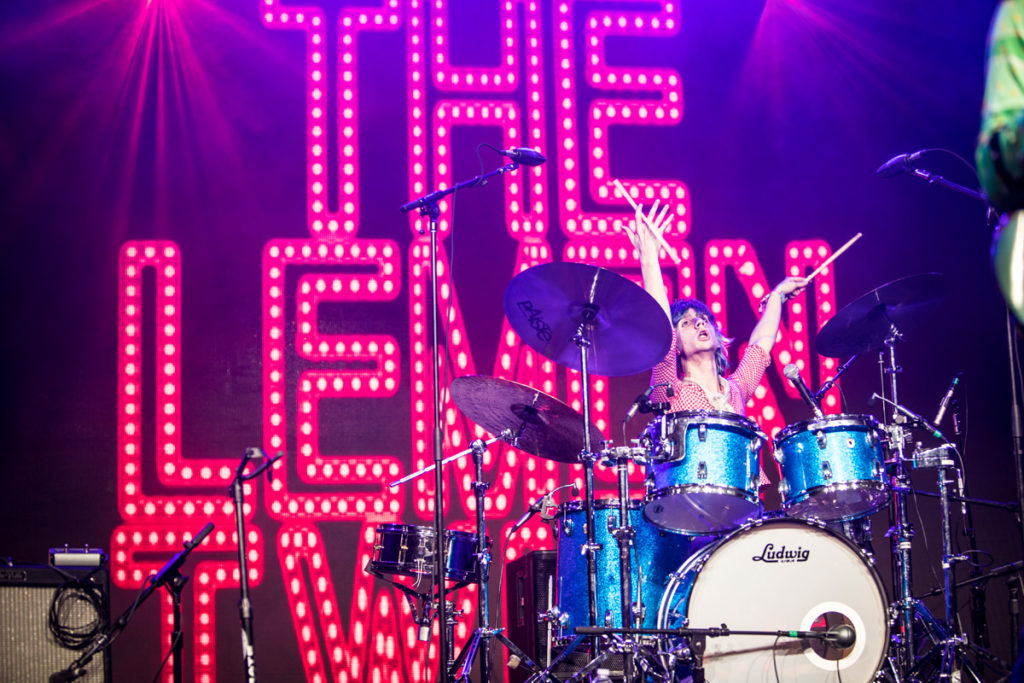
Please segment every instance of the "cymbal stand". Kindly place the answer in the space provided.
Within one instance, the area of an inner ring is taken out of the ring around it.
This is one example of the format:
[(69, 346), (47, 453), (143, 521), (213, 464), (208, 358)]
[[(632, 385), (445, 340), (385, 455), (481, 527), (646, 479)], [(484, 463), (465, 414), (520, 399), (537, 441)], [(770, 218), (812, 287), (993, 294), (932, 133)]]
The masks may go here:
[[(915, 601), (912, 594), (911, 557), (911, 545), (914, 532), (909, 520), (906, 492), (909, 488), (909, 477), (904, 465), (905, 442), (910, 435), (904, 427), (905, 418), (894, 409), (891, 424), (887, 424), (890, 446), (895, 452), (895, 464), (892, 480), (893, 493), (892, 497), (891, 526), (888, 532), (891, 540), (894, 590), (895, 596), (894, 607), (898, 624), (892, 637), (896, 661), (895, 670), (904, 676), (914, 664), (914, 623)], [(894, 323), (892, 323), (889, 337), (885, 341), (885, 348), (879, 355), (879, 362), (884, 376), (888, 374), (891, 402), (898, 404), (897, 375), (902, 369), (896, 362), (895, 346), (903, 336)]]
[[(523, 665), (536, 671), (540, 668), (517, 646), (501, 633), (501, 629), (489, 629), (489, 604), (488, 583), (491, 558), (487, 544), (485, 513), (485, 494), (490, 485), (483, 481), (483, 456), (488, 446), (499, 440), (503, 440), (513, 444), (526, 427), (525, 420), (515, 434), (509, 429), (503, 430), (500, 434), (485, 441), (478, 439), (473, 441), (468, 448), (441, 461), (442, 466), (469, 453), (473, 454), (476, 481), (472, 482), (476, 506), (478, 611), (478, 626), (471, 639), (455, 659), (450, 649), (446, 661), (446, 674), (451, 680), (469, 682), (469, 674), (475, 660), (477, 652), (481, 652), (481, 683), (489, 683), (492, 667), (490, 639), (495, 638), (518, 657)], [(390, 582), (406, 594), (415, 622), (419, 627), (420, 641), (429, 641), (429, 626), (432, 620), (431, 613), (433, 603), (425, 596), (418, 594), (380, 574), (370, 572), (381, 578)], [(438, 584), (437, 613), (440, 618), (445, 611), (457, 615), (452, 605), (439, 594), (446, 581), (442, 577)], [(435, 463), (389, 483), (392, 488), (418, 477), (432, 470), (442, 470)], [(450, 617), (443, 620), (449, 641), (454, 642), (454, 620)], [(446, 577), (445, 557), (441, 559), (442, 573), (434, 576)], [(423, 602), (419, 611), (416, 607), (415, 600)], [(455, 588), (466, 585), (471, 582), (460, 582)], [(480, 650), (481, 641), (485, 646)], [(430, 596), (435, 595), (432, 588)]]
[[(619, 524), (611, 533), (616, 540), (619, 548), (620, 587), (622, 626), (628, 628), (637, 626), (634, 619), (630, 554), (635, 536), (635, 531), (630, 522), (629, 502), (628, 465), (633, 450), (624, 446), (613, 449), (614, 457), (609, 459), (615, 462), (618, 478), (619, 514)], [(624, 680), (629, 683), (633, 680), (633, 666), (635, 652), (630, 651), (629, 643), (624, 643), (623, 652)]]
[[(597, 609), (596, 552), (600, 547), (596, 544), (594, 513), (594, 466), (595, 456), (593, 452), (589, 427), (591, 410), (590, 403), (588, 359), (588, 350), (592, 345), (587, 333), (597, 314), (597, 307), (589, 303), (583, 306), (580, 312), (581, 321), (572, 340), (580, 350), (581, 364), (582, 400), (584, 428), (584, 450), (580, 456), (584, 470), (586, 534), (586, 543), (584, 549), (587, 557), (589, 625), (597, 626)], [(591, 656), (596, 657), (600, 650), (600, 635), (593, 635), (591, 639)]]
[(470, 672), (478, 651), (480, 655), (480, 683), (489, 683), (492, 669), (491, 638), (496, 639), (520, 659), (520, 665), (537, 672), (540, 668), (528, 655), (502, 633), (503, 629), (491, 629), (489, 625), (489, 605), (488, 582), (491, 557), (487, 544), (485, 517), (485, 494), (490, 485), (483, 481), (483, 456), (488, 444), (478, 438), (470, 444), (474, 462), (476, 479), (472, 485), (476, 502), (478, 613), (478, 627), (451, 667), (452, 681), (460, 683), (470, 683)]
[[(922, 623), (921, 637), (932, 640), (932, 648), (913, 663), (910, 669), (905, 671), (905, 681), (932, 680), (946, 681), (967, 679), (976, 683), (982, 683), (982, 677), (966, 655), (966, 650), (970, 649), (980, 656), (990, 656), (984, 649), (970, 643), (962, 632), (957, 632), (955, 565), (967, 560), (967, 555), (953, 555), (949, 484), (958, 484), (962, 490), (962, 479), (955, 460), (956, 449), (933, 424), (899, 404), (882, 397), (884, 403), (892, 403), (892, 407), (904, 417), (909, 418), (911, 425), (925, 429), (945, 442), (943, 446), (912, 455), (906, 463), (915, 468), (935, 468), (939, 470), (938, 482), (942, 531), (942, 561), (944, 584), (940, 592), (944, 595), (945, 623), (939, 622), (917, 598), (910, 596), (906, 602), (912, 611), (913, 617)], [(903, 497), (915, 491), (907, 488), (896, 487), (892, 494)], [(917, 641), (911, 641), (909, 645), (911, 656), (917, 656)], [(957, 472), (957, 480), (946, 479), (949, 471)], [(935, 672), (930, 668), (937, 657), (939, 662)]]

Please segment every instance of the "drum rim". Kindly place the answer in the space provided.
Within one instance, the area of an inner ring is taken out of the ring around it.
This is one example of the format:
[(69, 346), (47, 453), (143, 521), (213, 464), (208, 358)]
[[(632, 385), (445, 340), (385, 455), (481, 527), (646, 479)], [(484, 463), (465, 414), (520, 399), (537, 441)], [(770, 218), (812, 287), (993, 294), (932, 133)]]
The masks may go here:
[[(671, 493), (725, 493), (731, 498), (737, 498), (752, 504), (755, 508), (750, 514), (756, 515), (759, 519), (764, 513), (763, 505), (757, 492), (750, 492), (745, 489), (709, 484), (702, 485), (688, 484), (678, 484), (667, 487), (660, 488), (645, 497), (645, 504), (643, 508), (643, 517), (647, 522), (664, 531), (689, 536), (700, 536), (732, 533), (742, 526), (753, 521), (749, 516), (742, 522), (732, 523), (728, 526), (718, 528), (686, 529), (678, 527), (668, 527), (650, 518), (647, 513), (647, 505), (661, 498), (661, 493), (667, 491)], [(729, 491), (742, 492), (742, 495), (735, 495)], [(677, 490), (684, 488), (689, 489), (685, 491)]]
[[(888, 617), (889, 611), (889, 596), (882, 581), (873, 557), (845, 536), (828, 528), (825, 522), (814, 518), (806, 519), (785, 516), (777, 517), (767, 517), (763, 516), (747, 522), (698, 550), (684, 561), (676, 571), (669, 574), (665, 590), (662, 596), (663, 604), (670, 595), (675, 596), (681, 580), (687, 576), (690, 571), (697, 571), (690, 588), (691, 594), (707, 562), (717, 549), (741, 534), (763, 526), (786, 523), (817, 528), (841, 542), (854, 551), (868, 571), (868, 575), (874, 580), (882, 604), (884, 636), (881, 643), (889, 643), (891, 629)], [(883, 667), (888, 647), (883, 647), (880, 659), (875, 670), (875, 675)], [(663, 622), (662, 605), (659, 604), (656, 628), (667, 628)]]
[(801, 526), (812, 526), (820, 529), (843, 542), (851, 549), (855, 551), (864, 563), (874, 571), (876, 580), (882, 590), (883, 597), (888, 597), (877, 573), (874, 558), (846, 536), (829, 529), (826, 522), (815, 518), (799, 518), (787, 516), (762, 516), (750, 520), (727, 532), (722, 536), (711, 543), (699, 549), (692, 555), (685, 559), (676, 571), (669, 574), (670, 582), (680, 580), (685, 574), (684, 569), (693, 562), (701, 562), (698, 571), (703, 567), (712, 549), (722, 545), (732, 538), (753, 529), (764, 526), (791, 523)]
[[(852, 516), (848, 515), (820, 520), (826, 522), (849, 521), (873, 514), (885, 506), (892, 494), (885, 482), (868, 479), (860, 479), (839, 483), (815, 486), (805, 490), (791, 500), (787, 499), (782, 501), (782, 508), (788, 514), (793, 507), (807, 500), (813, 495), (823, 492), (827, 493), (870, 489), (885, 494), (885, 500), (868, 509), (855, 512)], [(793, 517), (797, 519), (809, 519), (801, 517)]]
[(731, 497), (746, 499), (750, 502), (758, 502), (759, 498), (757, 491), (752, 491), (735, 487), (716, 484), (674, 484), (665, 487), (661, 487), (645, 495), (643, 500), (645, 509), (648, 504), (664, 497), (663, 492), (667, 491), (673, 494), (694, 492), (701, 493), (717, 493), (727, 495)]
[(422, 525), (400, 524), (385, 523), (376, 525), (375, 533), (380, 533), (384, 531), (392, 532), (396, 531), (400, 531), (404, 534), (410, 530), (414, 530), (418, 534), (420, 533), (431, 536), (435, 535), (435, 530), (431, 527)]
[[(585, 506), (585, 501), (579, 500), (573, 500), (560, 503), (557, 507), (559, 516), (566, 510), (574, 512), (583, 510)], [(619, 509), (619, 497), (613, 498), (602, 498), (594, 500), (594, 509)], [(642, 509), (644, 504), (644, 498), (630, 498), (628, 504), (628, 509)]]
[[(783, 428), (772, 440), (774, 448), (778, 448), (781, 443), (795, 434), (808, 431), (833, 430), (838, 427), (853, 426), (868, 427), (875, 431), (880, 433), (880, 423), (873, 415), (843, 414), (835, 414), (833, 415), (826, 415), (821, 418), (796, 422)], [(816, 429), (814, 425), (821, 425)]]
[(768, 441), (768, 438), (756, 421), (744, 415), (727, 411), (705, 410), (691, 410), (687, 411), (676, 411), (654, 419), (646, 426), (645, 430), (656, 424), (662, 419), (679, 417), (678, 419), (687, 422), (710, 424), (720, 424), (731, 427), (740, 427), (752, 432), (754, 436), (758, 437), (764, 442)]

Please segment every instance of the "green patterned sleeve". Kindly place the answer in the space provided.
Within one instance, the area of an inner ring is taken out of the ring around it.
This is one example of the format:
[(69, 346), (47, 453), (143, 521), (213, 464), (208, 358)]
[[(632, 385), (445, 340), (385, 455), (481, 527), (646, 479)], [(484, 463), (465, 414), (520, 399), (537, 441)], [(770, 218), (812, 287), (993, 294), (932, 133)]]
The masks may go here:
[(976, 160), (983, 189), (996, 207), (1005, 212), (1024, 207), (1024, 0), (1004, 0), (997, 10), (989, 33), (986, 82), (982, 116), (982, 124), (976, 151)]

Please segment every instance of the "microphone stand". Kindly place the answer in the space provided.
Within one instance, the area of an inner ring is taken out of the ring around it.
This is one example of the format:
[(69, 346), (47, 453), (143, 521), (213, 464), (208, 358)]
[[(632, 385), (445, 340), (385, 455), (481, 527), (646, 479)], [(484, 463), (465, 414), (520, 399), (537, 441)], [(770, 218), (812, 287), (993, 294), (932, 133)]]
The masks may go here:
[[(437, 190), (405, 204), (399, 208), (404, 213), (419, 208), (420, 215), (427, 218), (430, 238), (431, 320), (431, 343), (434, 350), (432, 364), (434, 413), (433, 418), (433, 450), (435, 470), (434, 517), (435, 542), (434, 563), (434, 575), (442, 589), (437, 612), (441, 627), (439, 631), (439, 683), (448, 683), (453, 644), (449, 640), (445, 627), (448, 620), (448, 611), (443, 591), (446, 572), (445, 561), (443, 513), (443, 477), (442, 462), (443, 440), (440, 389), (438, 322), (440, 307), (438, 288), (437, 230), (439, 211), (438, 200), (460, 189), (477, 186), (491, 176), (500, 175), (516, 170), (520, 165), (516, 160), (502, 167), (454, 185), (449, 188)], [(420, 234), (425, 232), (421, 227)]]
[(87, 674), (85, 668), (96, 654), (109, 647), (125, 628), (137, 608), (159, 587), (166, 586), (172, 597), (173, 609), (173, 628), (171, 640), (173, 676), (174, 683), (182, 683), (182, 653), (183, 643), (181, 627), (181, 592), (188, 579), (179, 572), (191, 551), (201, 543), (214, 527), (213, 522), (208, 522), (190, 541), (183, 544), (183, 550), (170, 559), (158, 573), (147, 578), (144, 588), (134, 602), (123, 612), (109, 629), (93, 642), (89, 648), (64, 670), (50, 676), (49, 683), (67, 683)]
[[(270, 468), (284, 453), (279, 451), (274, 457), (267, 459), (261, 448), (247, 448), (231, 482), (230, 494), (234, 502), (239, 564), (240, 595), (239, 608), (241, 631), (244, 680), (248, 683), (256, 683), (256, 674), (254, 652), (254, 639), (251, 604), (248, 577), (244, 520), (244, 491), (243, 482), (257, 478), (266, 470), (269, 479), (273, 476)], [(250, 460), (262, 456), (265, 460), (258, 468), (248, 475), (242, 473)]]
[[(974, 641), (983, 648), (991, 647), (988, 633), (985, 586), (980, 582), (971, 583), (970, 611)], [(961, 424), (961, 393), (965, 390), (961, 387), (952, 397), (951, 408), (954, 440), (962, 457), (966, 451), (966, 436)], [(973, 517), (973, 507), (963, 502), (962, 507), (964, 529), (963, 533), (967, 539), (969, 551), (976, 554), (978, 548)], [(961, 493), (964, 498), (970, 499), (969, 483), (966, 471), (966, 465), (962, 463), (963, 489)], [(973, 580), (983, 573), (976, 563), (969, 563), (970, 569), (969, 575)]]
[[(1019, 396), (1022, 380), (1016, 370), (1018, 366), (1018, 350), (1014, 338), (1014, 332), (1020, 333), (1020, 327), (1016, 323), (1009, 307), (1005, 306), (1006, 316), (1008, 355), (1011, 387), (1011, 432), (1018, 501), (1024, 511), (1024, 424), (1022, 420)], [(993, 218), (997, 218), (997, 212), (983, 193), (958, 184), (938, 175), (917, 167), (908, 167), (910, 174), (926, 181), (930, 184), (936, 184), (982, 202), (987, 207), (990, 228), (994, 225)], [(1018, 532), (1024, 550), (1024, 519), (1018, 518)]]
[[(1019, 339), (1021, 331), (1008, 304), (1004, 300), (1007, 336), (1007, 348), (1010, 373), (1011, 396), (1010, 415), (1012, 452), (1019, 509), (1024, 512), (1024, 423), (1022, 419), (1020, 395), (1024, 380), (1017, 371), (1019, 364), (1019, 351), (1015, 338)], [(907, 168), (913, 176), (920, 178), (931, 184), (936, 184), (982, 202), (986, 205), (989, 228), (993, 228), (998, 220), (998, 213), (983, 193), (955, 183), (943, 177), (920, 168), (911, 167)], [(1024, 517), (1017, 514), (1018, 535), (1024, 550)], [(1015, 632), (1011, 632), (1011, 648), (1016, 657), (1017, 640)], [(979, 595), (976, 591), (972, 597), (972, 620), (977, 607), (973, 602)], [(1011, 614), (1011, 622), (1015, 619), (1016, 615)]]

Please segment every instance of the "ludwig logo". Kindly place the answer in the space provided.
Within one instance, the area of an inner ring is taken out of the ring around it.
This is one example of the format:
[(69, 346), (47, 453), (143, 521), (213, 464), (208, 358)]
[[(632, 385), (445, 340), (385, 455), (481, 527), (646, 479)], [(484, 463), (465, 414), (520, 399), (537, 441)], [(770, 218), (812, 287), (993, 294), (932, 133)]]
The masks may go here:
[(752, 557), (752, 561), (762, 561), (767, 563), (790, 562), (806, 562), (809, 558), (810, 551), (799, 546), (794, 549), (789, 549), (784, 545), (776, 550), (773, 543), (767, 543), (760, 554)]

